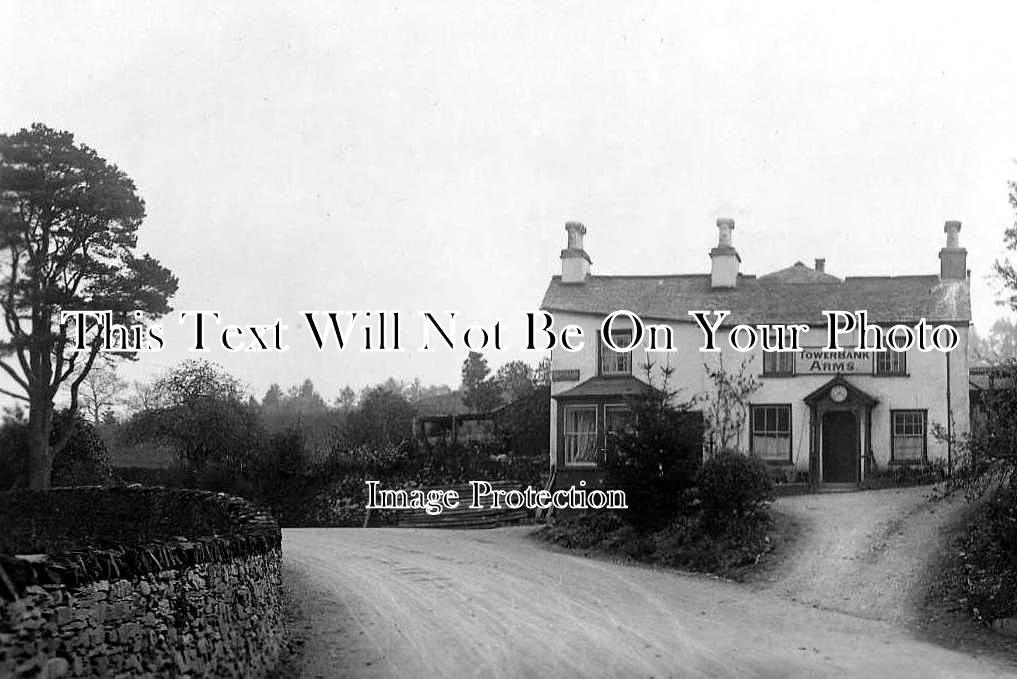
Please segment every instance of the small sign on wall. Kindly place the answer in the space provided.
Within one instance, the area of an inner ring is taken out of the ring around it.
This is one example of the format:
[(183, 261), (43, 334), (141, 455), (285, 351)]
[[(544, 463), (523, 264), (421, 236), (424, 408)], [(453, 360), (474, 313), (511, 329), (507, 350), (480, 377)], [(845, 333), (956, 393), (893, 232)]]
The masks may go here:
[(803, 347), (801, 352), (795, 355), (795, 372), (800, 375), (819, 374), (853, 373), (860, 374), (873, 374), (873, 353), (869, 352), (853, 351), (849, 349), (839, 352), (826, 351), (819, 347)]
[(551, 374), (552, 382), (573, 382), (579, 380), (580, 371), (577, 369), (565, 369), (561, 370), (553, 370)]

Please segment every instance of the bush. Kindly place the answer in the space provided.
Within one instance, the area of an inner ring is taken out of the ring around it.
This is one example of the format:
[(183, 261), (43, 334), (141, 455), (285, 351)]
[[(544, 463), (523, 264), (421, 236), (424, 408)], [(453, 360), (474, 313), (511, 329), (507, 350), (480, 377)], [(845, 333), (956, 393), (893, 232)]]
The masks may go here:
[(612, 512), (592, 512), (570, 517), (543, 529), (542, 536), (546, 540), (570, 549), (588, 549), (598, 547), (614, 533), (626, 525)]
[(666, 388), (670, 372), (665, 369), (662, 389), (652, 388), (645, 397), (631, 400), (629, 405), (636, 425), (611, 436), (608, 442), (605, 481), (607, 487), (625, 492), (628, 509), (620, 515), (623, 520), (643, 532), (651, 532), (666, 526), (687, 509), (688, 495), (701, 463), (703, 426), (701, 414), (689, 410), (690, 403), (674, 404), (674, 393)]
[(573, 517), (543, 528), (540, 534), (542, 539), (570, 549), (591, 550), (634, 560), (693, 571), (714, 573), (728, 577), (738, 577), (744, 575), (746, 568), (754, 565), (773, 547), (768, 534), (774, 526), (767, 513), (759, 512), (741, 521), (729, 523), (719, 532), (712, 529), (701, 514), (680, 517), (669, 526), (651, 533), (640, 532), (610, 512), (592, 512)]
[(717, 532), (725, 530), (734, 523), (759, 514), (764, 507), (774, 499), (774, 485), (766, 465), (762, 460), (733, 451), (722, 451), (704, 464), (697, 478), (698, 497), (708, 531)]
[[(56, 443), (72, 422), (75, 430), (65, 447), (54, 459), (52, 477), (52, 486), (101, 485), (110, 481), (109, 456), (104, 442), (91, 423), (78, 416), (70, 417), (65, 413), (57, 413), (54, 418), (54, 424), (50, 439), (50, 443)], [(0, 428), (0, 490), (19, 487), (27, 485), (28, 424), (19, 415), (6, 420)]]
[(946, 464), (941, 459), (917, 464), (889, 465), (884, 467), (870, 469), (865, 476), (862, 487), (872, 489), (930, 484), (942, 482), (948, 478)]
[(967, 532), (961, 541), (958, 553), (963, 573), (957, 578), (963, 585), (967, 605), (974, 619), (986, 625), (994, 620), (1017, 616), (1017, 489), (1011, 484), (998, 489), (971, 522)]
[(655, 535), (655, 559), (662, 565), (696, 571), (714, 573), (736, 578), (745, 568), (753, 565), (772, 548), (768, 534), (774, 525), (769, 515), (763, 512), (757, 512), (738, 521), (730, 521), (719, 526), (714, 522), (709, 521), (704, 514), (681, 519)]

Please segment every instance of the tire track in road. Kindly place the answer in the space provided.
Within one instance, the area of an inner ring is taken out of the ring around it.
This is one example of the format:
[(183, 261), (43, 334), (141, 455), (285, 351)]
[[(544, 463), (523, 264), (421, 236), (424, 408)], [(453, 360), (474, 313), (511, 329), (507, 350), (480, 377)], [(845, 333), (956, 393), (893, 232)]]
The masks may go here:
[[(284, 557), (287, 567), (301, 573), (311, 591), (308, 613), (316, 630), (305, 649), (305, 676), (382, 677), (475, 677), (496, 679), (516, 677), (762, 677), (869, 676), (963, 677), (1002, 676), (1009, 668), (920, 642), (893, 625), (791, 602), (777, 594), (714, 579), (590, 559), (546, 548), (527, 537), (532, 528), (520, 527), (482, 531), (454, 531), (415, 529), (297, 529), (284, 531)], [(316, 605), (327, 600), (338, 603), (327, 608)]]

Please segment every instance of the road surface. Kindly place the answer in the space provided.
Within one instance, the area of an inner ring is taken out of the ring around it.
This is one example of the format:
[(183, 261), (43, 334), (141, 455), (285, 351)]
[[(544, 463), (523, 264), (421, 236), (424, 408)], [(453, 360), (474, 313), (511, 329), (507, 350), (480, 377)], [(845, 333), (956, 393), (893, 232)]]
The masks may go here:
[(388, 529), (293, 529), (284, 531), (284, 564), (290, 585), (304, 608), (309, 634), (300, 670), (306, 677), (884, 677), (974, 677), (1017, 676), (1013, 669), (991, 659), (973, 657), (916, 640), (899, 625), (790, 601), (777, 593), (715, 579), (590, 559), (546, 547), (530, 539), (531, 526), (480, 531)]
[(959, 520), (969, 505), (957, 495), (934, 502), (929, 502), (930, 486), (828, 494), (812, 494), (778, 498), (774, 509), (794, 519), (799, 528), (799, 533), (784, 558), (756, 577), (757, 581), (791, 599), (858, 616), (912, 626), (921, 614), (920, 600), (927, 593), (930, 570), (937, 565), (936, 558), (953, 532), (948, 528)]

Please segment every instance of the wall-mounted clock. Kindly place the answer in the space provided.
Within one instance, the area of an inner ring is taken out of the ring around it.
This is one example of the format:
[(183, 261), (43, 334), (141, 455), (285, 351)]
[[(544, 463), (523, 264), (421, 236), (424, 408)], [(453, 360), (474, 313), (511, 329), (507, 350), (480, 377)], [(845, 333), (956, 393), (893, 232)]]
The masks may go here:
[(845, 386), (841, 385), (836, 385), (830, 389), (829, 395), (832, 402), (841, 403), (847, 398), (848, 392)]

